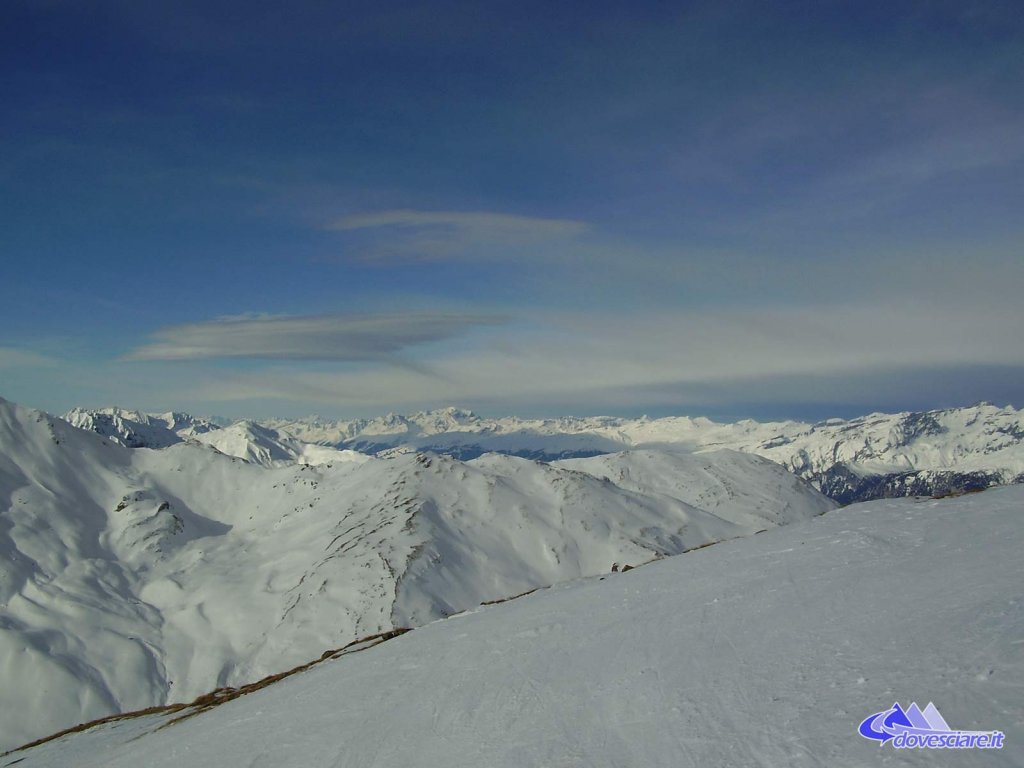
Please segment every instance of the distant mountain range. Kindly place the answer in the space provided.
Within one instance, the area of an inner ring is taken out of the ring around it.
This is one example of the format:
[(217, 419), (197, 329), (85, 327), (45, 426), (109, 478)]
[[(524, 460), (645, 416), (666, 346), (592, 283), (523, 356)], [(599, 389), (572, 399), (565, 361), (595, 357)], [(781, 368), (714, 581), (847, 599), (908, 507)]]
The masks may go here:
[(958, 493), (1024, 480), (1024, 411), (982, 403), (968, 407), (922, 412), (873, 414), (849, 420), (717, 423), (704, 418), (672, 417), (658, 419), (601, 417), (530, 420), (515, 418), (483, 418), (467, 410), (454, 408), (352, 421), (335, 421), (314, 417), (298, 420), (270, 419), (225, 427), (183, 414), (146, 415), (114, 408), (97, 411), (74, 410), (64, 417), (72, 424), (103, 434), (126, 446), (163, 447), (189, 438), (205, 442), (228, 454), (263, 463), (295, 461), (318, 463), (344, 459), (323, 448), (381, 456), (404, 452), (431, 451), (467, 460), (492, 452), (545, 461), (596, 456), (641, 448), (687, 453), (726, 448), (756, 454), (778, 462), (841, 504), (886, 497)]

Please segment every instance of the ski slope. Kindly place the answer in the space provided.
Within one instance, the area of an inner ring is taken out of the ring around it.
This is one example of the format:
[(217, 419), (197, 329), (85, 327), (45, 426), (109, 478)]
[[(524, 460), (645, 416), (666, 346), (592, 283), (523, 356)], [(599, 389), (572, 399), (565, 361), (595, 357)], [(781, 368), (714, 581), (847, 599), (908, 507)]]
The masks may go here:
[[(906, 765), (1017, 766), (1024, 764), (1024, 566), (1023, 487), (1008, 487), (953, 499), (881, 501), (855, 505), (817, 518), (666, 559), (632, 571), (582, 580), (433, 623), (365, 651), (347, 655), (167, 728), (161, 715), (102, 726), (5, 757), (0, 764), (29, 768), (137, 768), (296, 766), (323, 768), (408, 765), (429, 768), (552, 766), (702, 768)], [(953, 728), (1004, 731), (1003, 750), (942, 753), (926, 750), (897, 751), (858, 736), (859, 722), (894, 703), (933, 702)]]
[[(740, 498), (771, 486), (774, 499), (744, 519), (700, 506), (701, 484), (667, 493), (646, 493), (576, 471), (497, 454), (468, 462), (422, 453), (379, 459), (365, 456), (312, 466), (266, 457), (264, 462), (241, 460), (192, 439), (160, 449), (133, 449), (40, 412), (0, 401), (0, 679), (0, 750), (114, 712), (191, 699), (215, 687), (247, 683), (287, 669), (355, 639), (398, 626), (415, 626), (533, 588), (609, 571), (821, 514), (835, 505), (776, 465), (752, 457), (722, 456), (732, 471), (745, 460), (750, 472), (735, 471), (729, 487)], [(715, 471), (715, 456), (684, 458), (695, 477)]]

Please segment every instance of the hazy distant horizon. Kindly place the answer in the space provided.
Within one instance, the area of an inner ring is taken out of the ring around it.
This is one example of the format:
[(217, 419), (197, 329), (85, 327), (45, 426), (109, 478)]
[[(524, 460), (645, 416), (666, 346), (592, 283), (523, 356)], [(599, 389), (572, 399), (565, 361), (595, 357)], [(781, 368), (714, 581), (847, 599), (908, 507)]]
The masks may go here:
[(497, 419), (507, 417), (526, 419), (545, 419), (565, 417), (606, 417), (632, 419), (643, 417), (654, 419), (669, 417), (707, 418), (717, 422), (728, 423), (749, 419), (762, 422), (777, 421), (799, 421), (813, 423), (835, 418), (846, 420), (875, 413), (917, 412), (971, 407), (984, 402), (998, 407), (1020, 409), (1019, 402), (1010, 399), (944, 400), (922, 406), (911, 403), (901, 406), (897, 402), (887, 407), (859, 407), (855, 405), (818, 403), (780, 404), (773, 406), (738, 404), (725, 408), (659, 406), (651, 408), (622, 408), (586, 411), (556, 408), (500, 409), (486, 405), (478, 407), (453, 402), (415, 407), (359, 411), (330, 408), (318, 410), (299, 410), (288, 408), (253, 411), (239, 409), (217, 410), (201, 407), (182, 407), (178, 405), (145, 405), (108, 401), (72, 404), (65, 407), (48, 407), (39, 403), (9, 397), (0, 391), (0, 396), (19, 405), (45, 411), (59, 416), (75, 408), (97, 410), (113, 407), (153, 414), (180, 412), (225, 423), (243, 420), (298, 420), (315, 417), (330, 421), (343, 421), (381, 417), (391, 414), (406, 416), (419, 412), (443, 410), (449, 408), (471, 411), (481, 418)]

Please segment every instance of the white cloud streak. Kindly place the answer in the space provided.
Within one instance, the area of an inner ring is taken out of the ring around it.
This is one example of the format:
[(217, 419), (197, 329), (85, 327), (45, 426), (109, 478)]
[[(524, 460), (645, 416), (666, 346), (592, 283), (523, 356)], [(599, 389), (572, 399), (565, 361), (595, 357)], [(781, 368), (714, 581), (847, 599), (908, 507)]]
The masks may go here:
[(129, 360), (203, 360), (223, 358), (246, 358), (270, 360), (357, 362), (389, 360), (395, 362), (394, 356), (411, 347), (446, 340), (478, 327), (500, 324), (504, 320), (496, 315), (422, 312), (418, 313), (348, 314), (305, 316), (273, 315), (247, 315), (227, 317), (205, 322), (168, 327), (154, 333), (155, 342), (136, 348), (125, 357)]
[(441, 226), (511, 237), (562, 237), (578, 235), (587, 230), (587, 225), (583, 222), (573, 220), (532, 217), (489, 212), (425, 211), (402, 209), (346, 216), (337, 220), (328, 228), (338, 230), (350, 230), (387, 227), (403, 227), (416, 228), (432, 226)]
[(590, 227), (584, 222), (574, 220), (532, 217), (490, 212), (430, 211), (399, 209), (353, 215), (340, 218), (328, 224), (326, 229), (359, 236), (363, 241), (355, 247), (358, 257), (365, 261), (402, 261), (409, 262), (475, 260), (481, 261), (506, 259), (511, 256), (544, 255), (541, 246), (568, 242), (586, 233)]
[(0, 370), (9, 369), (36, 368), (51, 368), (60, 364), (57, 360), (32, 351), (9, 347), (0, 347)]

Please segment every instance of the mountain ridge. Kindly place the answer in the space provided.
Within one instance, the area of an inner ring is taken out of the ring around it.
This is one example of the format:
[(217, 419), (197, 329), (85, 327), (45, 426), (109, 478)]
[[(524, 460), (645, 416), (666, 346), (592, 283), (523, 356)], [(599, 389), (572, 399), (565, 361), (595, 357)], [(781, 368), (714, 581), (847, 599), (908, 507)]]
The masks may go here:
[[(749, 419), (723, 424), (701, 417), (673, 416), (661, 418), (567, 417), (553, 419), (483, 418), (469, 410), (452, 407), (404, 415), (392, 413), (373, 419), (331, 421), (316, 417), (295, 420), (265, 419), (254, 422), (286, 435), (297, 444), (308, 444), (381, 456), (413, 451), (431, 451), (470, 460), (490, 451), (544, 461), (589, 457), (637, 449), (695, 452), (724, 448), (752, 453), (778, 462), (841, 504), (883, 497), (955, 493), (1024, 481), (1024, 411), (983, 402), (972, 406), (892, 414), (874, 413), (852, 419), (828, 419), (814, 423), (795, 421), (759, 422)], [(194, 438), (216, 444), (215, 429)], [(290, 454), (300, 461), (303, 450), (293, 447)], [(233, 454), (245, 456), (247, 451), (240, 449)]]

